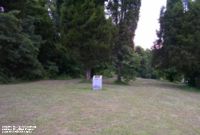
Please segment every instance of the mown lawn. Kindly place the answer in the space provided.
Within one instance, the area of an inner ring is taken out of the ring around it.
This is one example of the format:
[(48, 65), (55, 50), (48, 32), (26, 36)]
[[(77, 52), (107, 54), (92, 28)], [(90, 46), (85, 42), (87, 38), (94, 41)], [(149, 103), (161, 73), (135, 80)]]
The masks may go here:
[(200, 135), (200, 92), (187, 90), (184, 86), (159, 81), (139, 79), (129, 86), (113, 85), (108, 83), (104, 85), (104, 90), (100, 91), (92, 91), (90, 83), (82, 83), (78, 80), (64, 81), (42, 81), (30, 83), (6, 85), (0, 85), (0, 126), (7, 125), (36, 125), (37, 127), (32, 134), (37, 135)]

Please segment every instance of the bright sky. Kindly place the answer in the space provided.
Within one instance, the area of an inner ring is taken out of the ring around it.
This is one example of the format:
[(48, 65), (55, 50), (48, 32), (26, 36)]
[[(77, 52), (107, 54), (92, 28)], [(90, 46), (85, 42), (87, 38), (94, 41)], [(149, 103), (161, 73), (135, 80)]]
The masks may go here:
[(153, 44), (153, 43), (157, 38), (156, 34), (156, 30), (159, 30), (159, 25), (158, 18), (159, 20), (160, 11), (161, 7), (166, 5), (166, 0), (142, 0), (142, 3), (140, 11), (140, 18), (138, 23), (138, 27), (137, 27), (135, 39), (134, 39), (136, 47), (137, 45), (141, 46), (146, 49), (148, 48), (150, 49)]

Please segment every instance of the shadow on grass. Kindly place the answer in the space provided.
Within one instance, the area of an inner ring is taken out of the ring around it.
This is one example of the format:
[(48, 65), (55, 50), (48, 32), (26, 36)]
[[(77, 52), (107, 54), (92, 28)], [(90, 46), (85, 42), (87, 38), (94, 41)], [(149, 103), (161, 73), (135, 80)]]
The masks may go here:
[(117, 85), (129, 86), (131, 85), (127, 82), (115, 80), (115, 81), (112, 82), (112, 84)]
[(92, 80), (88, 80), (82, 79), (78, 82), (80, 83), (84, 83), (91, 84), (92, 82)]
[(190, 92), (195, 92), (200, 93), (200, 89), (192, 87), (190, 87), (187, 85), (182, 83), (176, 82), (172, 83), (174, 82), (169, 82), (164, 80), (160, 80), (146, 79), (139, 79), (141, 80), (137, 80), (135, 83), (134, 81), (132, 85), (136, 87), (149, 87), (164, 88), (174, 90), (180, 90)]
[(178, 90), (186, 91), (187, 92), (191, 92), (200, 93), (200, 88), (196, 88), (196, 87), (189, 86), (186, 84), (178, 82), (173, 82), (175, 83), (172, 82), (168, 82), (167, 86), (168, 84), (168, 87), (174, 88), (178, 88), (175, 90), (179, 89)]
[(200, 93), (200, 88), (191, 87), (186, 84), (180, 83), (165, 82), (164, 84), (164, 82), (160, 84), (151, 84), (158, 87), (162, 87), (169, 88), (175, 90), (179, 90), (187, 92), (191, 92)]
[(182, 91), (183, 90), (189, 92), (191, 92), (200, 93), (200, 88), (197, 88), (186, 85), (184, 85), (180, 87)]

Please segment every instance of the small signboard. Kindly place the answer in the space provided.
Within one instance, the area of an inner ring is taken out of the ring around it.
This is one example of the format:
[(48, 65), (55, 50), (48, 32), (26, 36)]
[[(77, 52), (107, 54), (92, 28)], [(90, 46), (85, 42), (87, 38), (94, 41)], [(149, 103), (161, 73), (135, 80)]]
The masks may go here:
[(101, 90), (102, 88), (102, 75), (94, 75), (92, 81), (92, 86), (93, 90)]

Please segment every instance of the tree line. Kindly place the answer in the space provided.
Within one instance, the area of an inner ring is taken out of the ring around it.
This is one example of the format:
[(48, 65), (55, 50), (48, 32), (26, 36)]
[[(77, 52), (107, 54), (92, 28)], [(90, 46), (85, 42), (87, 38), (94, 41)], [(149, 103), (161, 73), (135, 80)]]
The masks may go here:
[(83, 77), (89, 80), (93, 74), (102, 74), (106, 76), (111, 76), (116, 75), (117, 82), (128, 82), (136, 77), (151, 78), (157, 79), (162, 78), (172, 81), (180, 81), (184, 79), (184, 82), (192, 86), (200, 86), (200, 4), (200, 0), (189, 0), (188, 4), (183, 4), (183, 0), (167, 0), (167, 5), (161, 9), (160, 16), (160, 29), (157, 33), (158, 39), (151, 50), (145, 50), (140, 47), (134, 45), (133, 41), (139, 17), (139, 13), (141, 4), (141, 0), (47, 0), (0, 0), (0, 83), (7, 83), (19, 80), (55, 79), (60, 76), (71, 77)]
[(153, 51), (153, 61), (154, 67), (163, 71), (167, 72), (169, 80), (173, 81), (177, 79), (184, 79), (185, 82), (191, 86), (196, 86), (200, 87), (200, 0), (189, 0), (188, 3), (182, 3), (182, 0), (167, 0), (167, 6), (161, 9), (160, 18), (160, 29), (157, 33), (158, 39), (155, 43)]
[(110, 69), (117, 75), (117, 81), (128, 81), (134, 78), (138, 64), (138, 57), (134, 51), (134, 46), (133, 39), (139, 16), (139, 11), (141, 3), (140, 0), (57, 0), (1, 0), (0, 3), (0, 82), (3, 83), (11, 82), (17, 80), (33, 80), (47, 78), (55, 78), (64, 75), (72, 77), (76, 77), (85, 76), (86, 79), (90, 79), (93, 74), (103, 72)]

